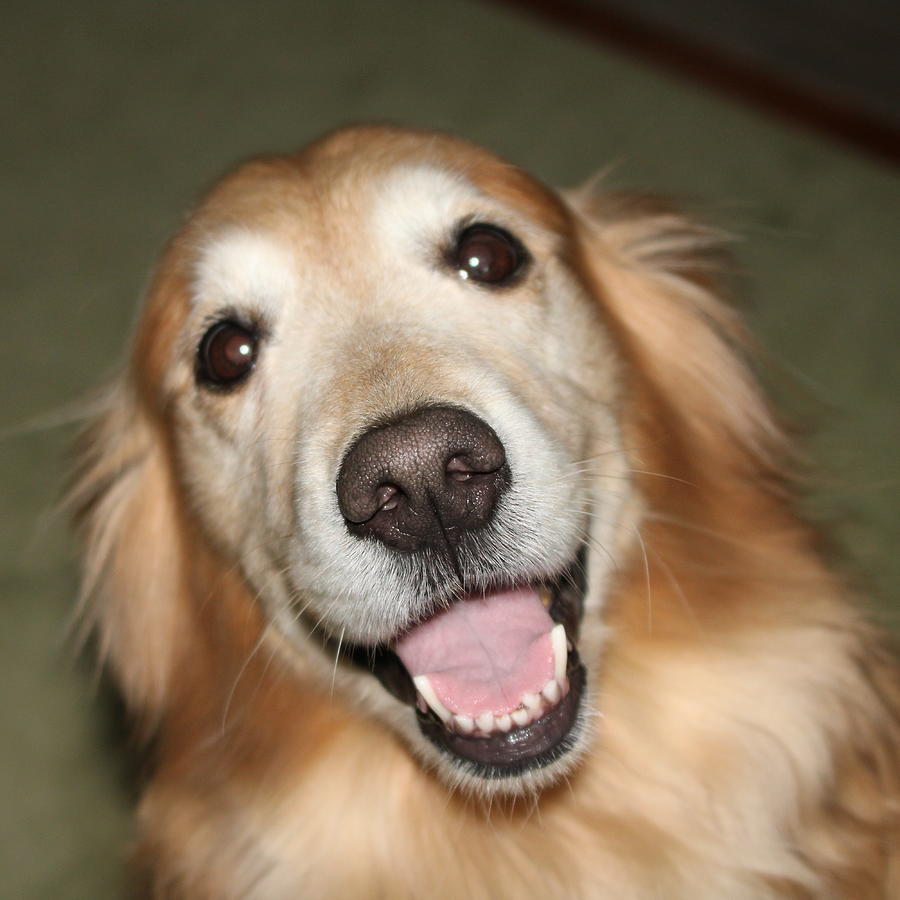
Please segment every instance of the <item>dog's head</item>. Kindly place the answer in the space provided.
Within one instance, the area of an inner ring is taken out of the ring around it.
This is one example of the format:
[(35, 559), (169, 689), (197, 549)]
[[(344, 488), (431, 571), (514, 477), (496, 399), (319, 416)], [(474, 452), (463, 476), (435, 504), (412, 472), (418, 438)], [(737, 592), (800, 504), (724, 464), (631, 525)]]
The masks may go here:
[[(127, 696), (137, 709), (162, 717), (197, 656), (215, 656), (223, 630), (253, 622), (251, 654), (263, 643), (313, 691), (340, 697), (403, 736), (414, 753), (454, 785), (510, 793), (541, 787), (569, 770), (591, 742), (611, 596), (641, 561), (639, 520), (646, 503), (663, 509), (678, 480), (721, 481), (765, 442), (766, 417), (731, 346), (735, 323), (709, 292), (698, 256), (711, 244), (709, 235), (667, 212), (584, 194), (563, 199), (507, 163), (457, 138), (383, 128), (356, 128), (333, 134), (296, 156), (255, 160), (236, 169), (205, 197), (167, 249), (151, 288), (126, 374), (115, 386), (87, 444), (76, 498), (85, 524), (91, 614)], [(238, 609), (201, 561), (211, 558), (241, 588)], [(241, 670), (208, 661), (228, 699)]]

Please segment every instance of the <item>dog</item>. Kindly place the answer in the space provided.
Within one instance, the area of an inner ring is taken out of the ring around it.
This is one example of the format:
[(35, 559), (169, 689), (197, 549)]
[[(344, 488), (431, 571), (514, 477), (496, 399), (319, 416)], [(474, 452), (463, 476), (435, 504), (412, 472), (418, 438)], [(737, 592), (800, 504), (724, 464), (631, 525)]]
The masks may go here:
[(134, 862), (149, 896), (172, 898), (730, 898), (880, 898), (900, 896), (900, 675), (889, 639), (872, 626), (823, 557), (819, 535), (797, 515), (791, 446), (758, 386), (744, 324), (720, 294), (722, 236), (649, 198), (605, 193), (597, 185), (558, 195), (518, 168), (457, 137), (385, 126), (357, 126), (333, 132), (295, 155), (251, 159), (211, 187), (167, 246), (152, 279), (125, 365), (80, 438), (72, 499), (84, 551), (82, 617), (155, 759), (139, 804)]

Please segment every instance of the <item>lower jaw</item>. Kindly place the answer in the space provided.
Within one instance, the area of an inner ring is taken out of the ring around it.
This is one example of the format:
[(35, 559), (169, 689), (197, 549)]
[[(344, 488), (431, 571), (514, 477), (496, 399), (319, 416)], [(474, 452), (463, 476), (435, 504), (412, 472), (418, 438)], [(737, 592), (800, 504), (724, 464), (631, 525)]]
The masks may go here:
[(574, 748), (579, 736), (579, 713), (585, 680), (585, 671), (578, 658), (577, 650), (570, 651), (567, 670), (568, 692), (540, 718), (523, 727), (485, 737), (463, 735), (447, 729), (432, 713), (417, 712), (419, 729), (436, 747), (455, 761), (464, 763), (469, 775), (486, 779), (497, 779), (511, 777), (551, 765), (568, 754)]

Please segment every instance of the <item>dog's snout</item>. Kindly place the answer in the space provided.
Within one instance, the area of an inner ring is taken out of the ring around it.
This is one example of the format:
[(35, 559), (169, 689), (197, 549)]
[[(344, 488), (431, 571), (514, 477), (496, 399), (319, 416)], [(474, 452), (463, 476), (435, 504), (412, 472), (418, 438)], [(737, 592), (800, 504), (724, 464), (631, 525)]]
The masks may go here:
[(463, 535), (487, 525), (510, 478), (504, 447), (490, 426), (472, 413), (451, 407), (424, 407), (388, 425), (373, 428), (356, 441), (342, 462), (336, 485), (340, 510), (351, 533), (361, 537), (374, 537), (395, 550), (413, 551), (431, 547), (438, 549), (456, 544)]

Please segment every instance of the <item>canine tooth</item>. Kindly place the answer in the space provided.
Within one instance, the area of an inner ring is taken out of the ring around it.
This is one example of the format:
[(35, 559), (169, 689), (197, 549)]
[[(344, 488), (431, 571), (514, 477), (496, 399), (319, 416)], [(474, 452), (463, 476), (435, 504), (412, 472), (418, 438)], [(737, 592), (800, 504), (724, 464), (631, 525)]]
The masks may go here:
[(555, 679), (552, 679), (547, 682), (542, 691), (542, 696), (546, 698), (551, 703), (556, 703), (560, 698), (561, 694), (560, 685)]
[(452, 719), (452, 715), (438, 698), (426, 675), (420, 675), (413, 679), (415, 686), (428, 705), (445, 723), (449, 723)]
[(494, 730), (495, 722), (494, 715), (488, 712), (480, 715), (476, 718), (475, 723), (480, 730), (488, 734)]
[(535, 711), (540, 709), (542, 705), (541, 697), (538, 694), (526, 693), (522, 696), (521, 701), (528, 710)]
[(504, 715), (497, 716), (495, 720), (496, 726), (501, 732), (508, 732), (512, 726), (512, 721), (511, 716), (507, 714), (502, 714)]
[(470, 717), (462, 715), (453, 715), (453, 722), (458, 732), (465, 734), (471, 734), (475, 728), (475, 721)]
[(554, 675), (556, 680), (560, 682), (565, 678), (567, 661), (567, 640), (564, 626), (560, 623), (553, 628), (550, 634), (552, 647), (554, 655)]
[(541, 586), (539, 589), (539, 596), (541, 603), (548, 610), (552, 603), (552, 595), (549, 588), (546, 586)]
[(511, 719), (517, 726), (521, 727), (529, 723), (532, 717), (531, 712), (527, 709), (517, 709), (511, 713)]

